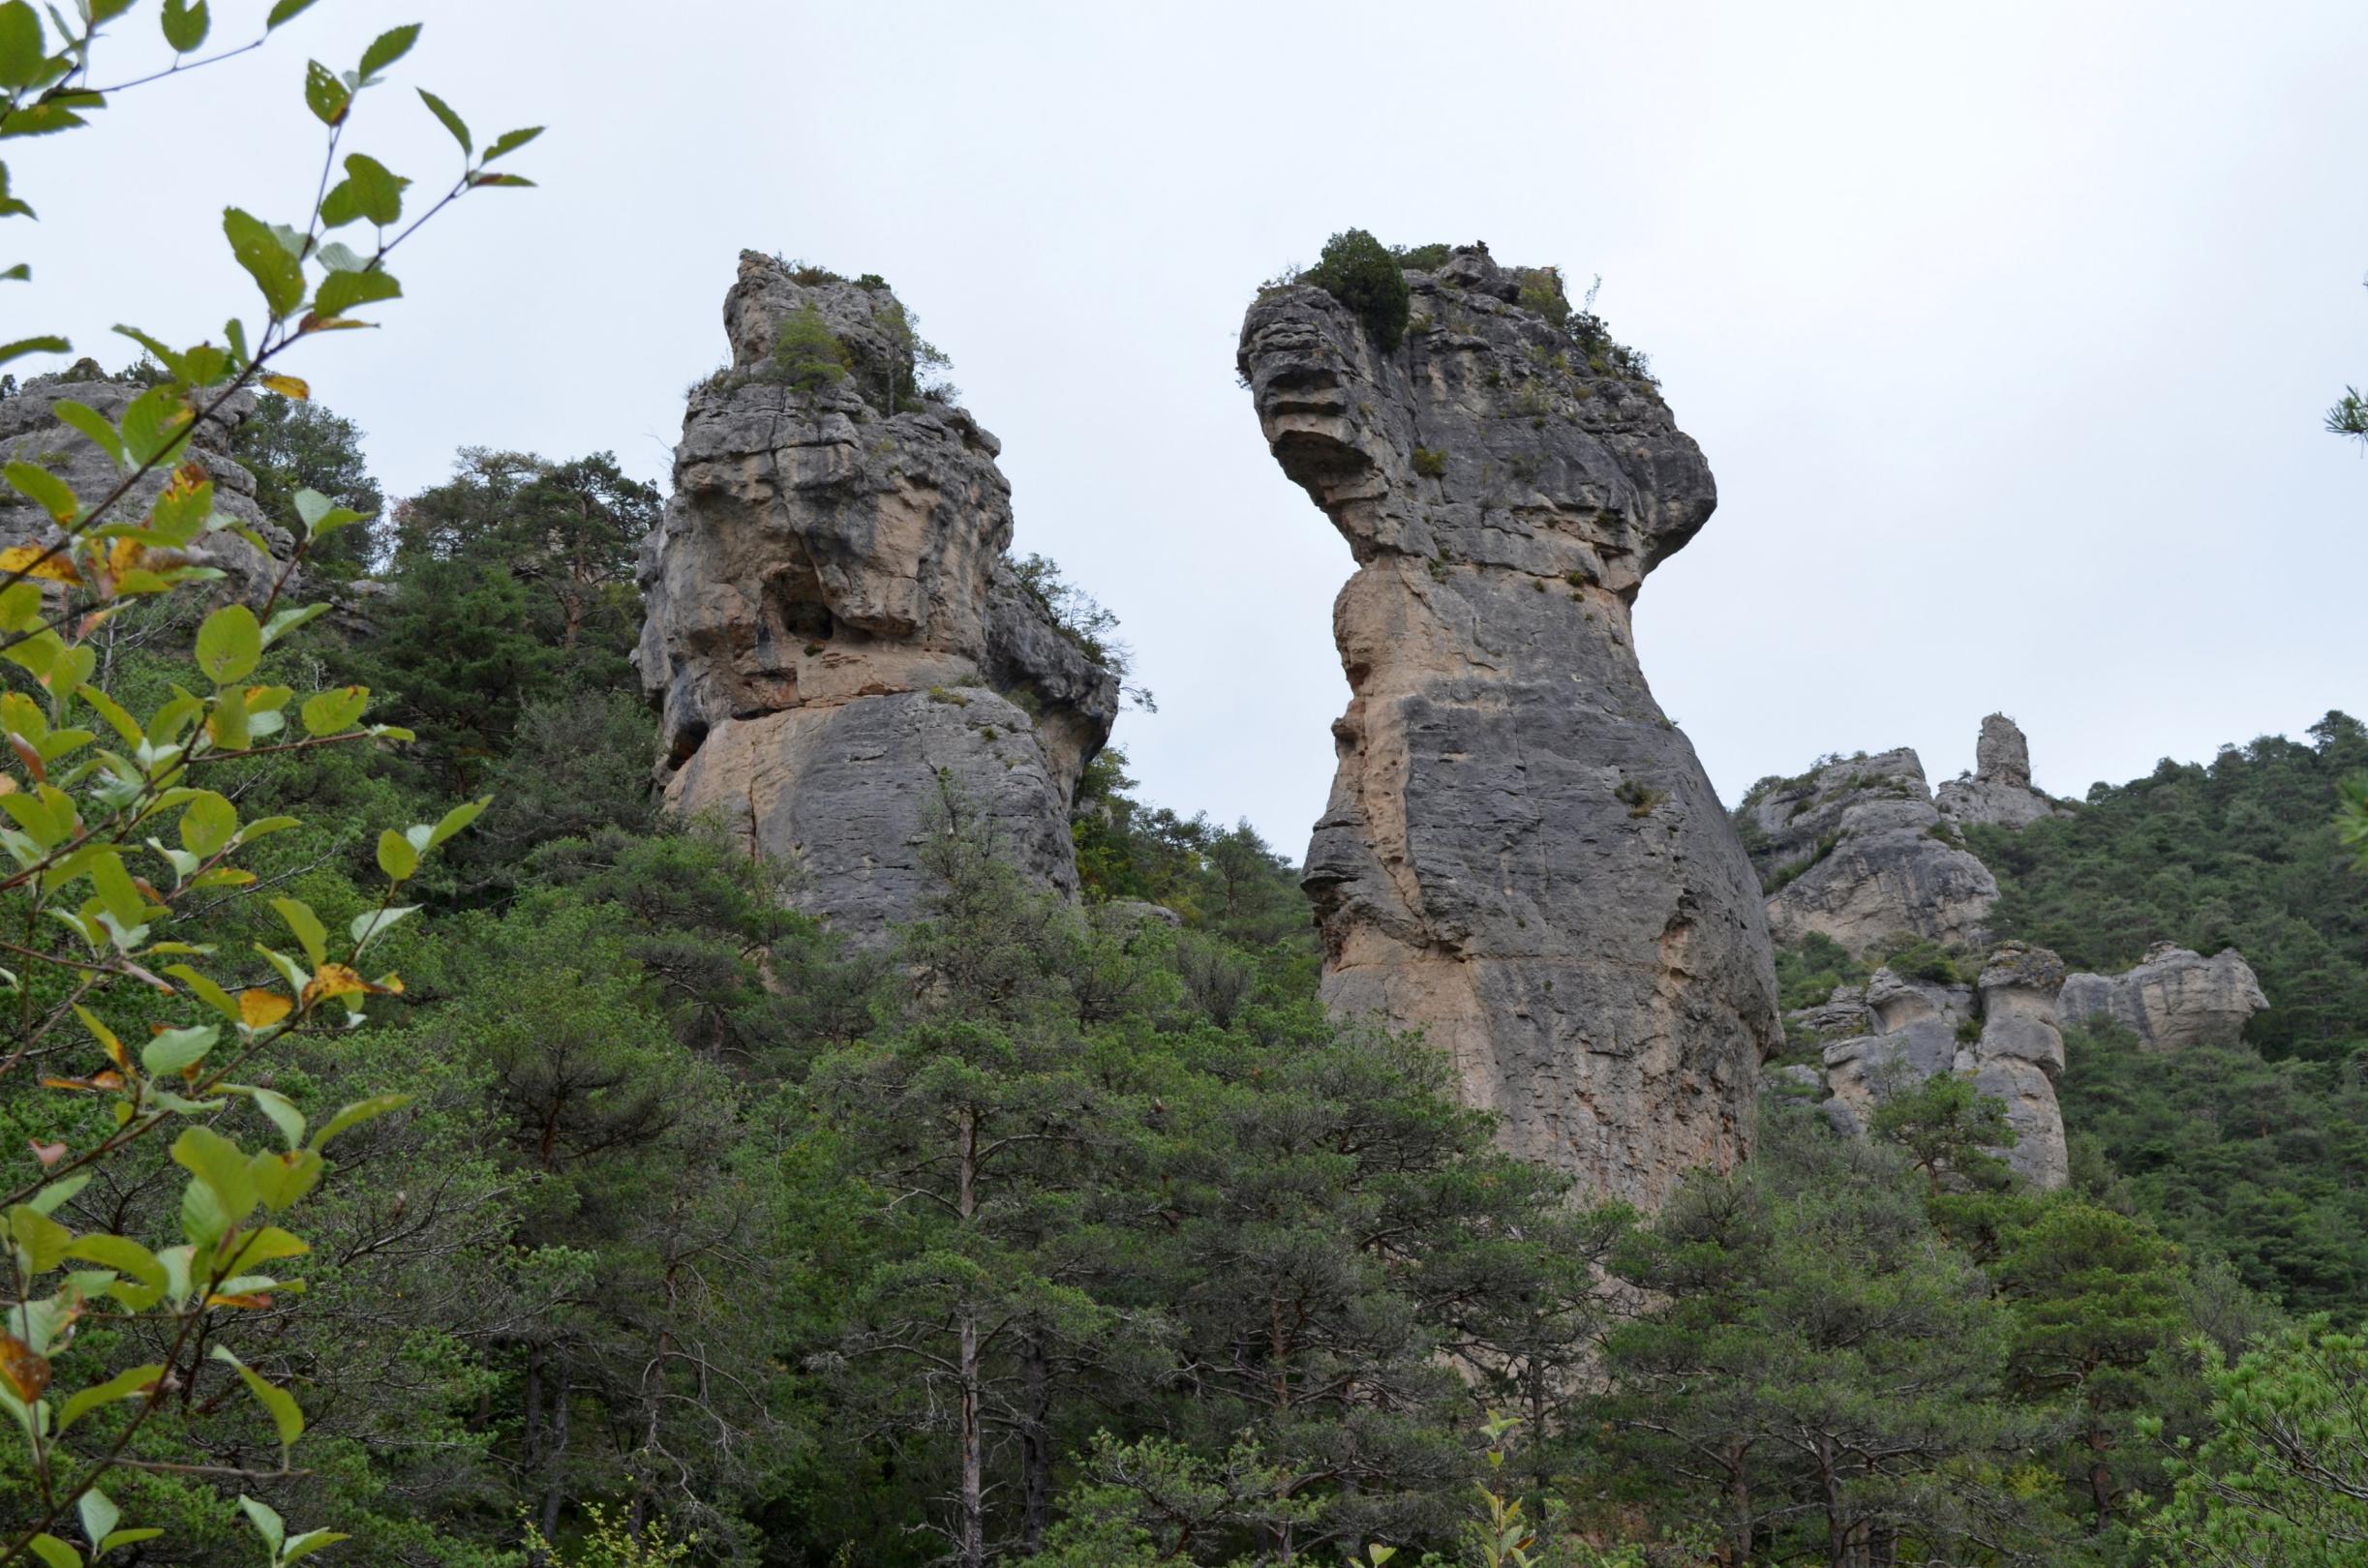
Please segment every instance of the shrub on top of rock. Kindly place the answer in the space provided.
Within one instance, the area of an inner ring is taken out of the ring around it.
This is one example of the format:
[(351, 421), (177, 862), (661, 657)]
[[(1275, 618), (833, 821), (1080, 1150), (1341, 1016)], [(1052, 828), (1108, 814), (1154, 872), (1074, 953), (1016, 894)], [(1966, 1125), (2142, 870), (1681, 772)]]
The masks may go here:
[(790, 313), (781, 322), (774, 353), (774, 374), (800, 391), (813, 391), (844, 379), (853, 361), (849, 348), (826, 324), (818, 308), (809, 303)]
[(1384, 352), (1394, 352), (1403, 341), (1411, 312), (1411, 290), (1402, 271), (1401, 260), (1367, 230), (1353, 228), (1333, 234), (1324, 246), (1318, 262), (1299, 281), (1325, 290), (1356, 316)]

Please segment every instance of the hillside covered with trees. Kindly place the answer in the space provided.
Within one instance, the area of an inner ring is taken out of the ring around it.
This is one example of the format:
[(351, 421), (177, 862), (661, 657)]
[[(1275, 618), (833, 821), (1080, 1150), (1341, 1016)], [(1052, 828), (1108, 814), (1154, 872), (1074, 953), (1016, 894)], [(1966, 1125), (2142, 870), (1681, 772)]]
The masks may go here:
[[(569, 1568), (743, 1563), (793, 1567), (1621, 1568), (2191, 1563), (2335, 1568), (2368, 1552), (2360, 875), (2331, 813), (2368, 740), (2349, 718), (2097, 795), (2083, 813), (1995, 845), (2010, 927), (2109, 967), (2158, 936), (2245, 945), (2278, 1001), (2254, 1048), (2150, 1059), (2110, 1035), (2075, 1038), (2064, 1105), (2080, 1143), (2072, 1184), (2041, 1194), (2010, 1176), (2003, 1106), (1949, 1072), (1888, 1101), (1849, 1138), (1780, 1074), (1760, 1089), (1751, 1160), (1692, 1169), (1647, 1214), (1511, 1153), (1431, 1040), (1328, 1013), (1297, 867), (1256, 833), (1145, 800), (1117, 749), (1092, 757), (1071, 813), (1078, 897), (1020, 875), (982, 802), (942, 777), (921, 845), (921, 908), (871, 945), (800, 910), (805, 866), (764, 854), (752, 822), (663, 810), (651, 788), (656, 728), (634, 666), (637, 554), (664, 514), (613, 457), (462, 449), (447, 481), (394, 499), (371, 477), (365, 435), (285, 364), (403, 295), (388, 259), (418, 220), (505, 187), (532, 128), (481, 138), (442, 98), (419, 95), (461, 160), (440, 200), (355, 148), (415, 27), (303, 79), (329, 173), (288, 225), (228, 209), (223, 237), (261, 300), (222, 336), (0, 387), (10, 509), (34, 518), (0, 553), (0, 1116), (9, 1265), (0, 1327), (0, 1564)], [(0, 135), (84, 130), (92, 42), (127, 0), (49, 15), (0, 0)], [(1042, 557), (988, 563), (1101, 671), (1117, 661), (1116, 620)], [(1344, 235), (1311, 277), (1409, 333), (1401, 257)], [(814, 396), (851, 372), (812, 306), (794, 317), (806, 358), (767, 396)], [(176, 0), (143, 15), (193, 70), (212, 22)], [(1791, 956), (1788, 991), (1854, 972), (1838, 950)], [(1654, 384), (1625, 355), (1599, 370), (1641, 401)], [(1622, 822), (1669, 804), (1623, 780)], [(72, 350), (47, 336), (0, 347), (0, 358)], [(960, 709), (982, 685), (902, 694)], [(259, 44), (307, 8), (278, 0)]]

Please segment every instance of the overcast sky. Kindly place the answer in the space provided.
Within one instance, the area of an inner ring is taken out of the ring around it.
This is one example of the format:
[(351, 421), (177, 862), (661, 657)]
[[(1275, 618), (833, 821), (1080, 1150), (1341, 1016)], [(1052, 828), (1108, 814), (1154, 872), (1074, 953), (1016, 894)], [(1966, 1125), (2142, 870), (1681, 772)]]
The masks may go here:
[[(421, 45), (364, 105), (350, 143), (431, 184), (456, 156), (409, 89), (438, 90), (482, 133), (541, 121), (552, 129), (515, 162), (541, 189), (472, 196), (414, 242), (386, 331), (321, 342), (294, 369), (368, 431), (371, 462), (393, 495), (435, 483), (464, 442), (572, 455), (602, 448), (662, 484), (685, 384), (724, 357), (719, 304), (744, 246), (887, 277), (953, 360), (968, 407), (1004, 440), (1022, 550), (1045, 551), (1120, 615), (1160, 711), (1123, 717), (1117, 738), (1155, 801), (1252, 821), (1294, 856), (1323, 801), (1345, 688), (1328, 629), (1348, 549), (1269, 459), (1230, 362), (1241, 312), (1258, 283), (1352, 225), (1398, 243), (1485, 239), (1500, 259), (1603, 278), (1598, 310), (1652, 360), (1720, 482), (1717, 516), (1641, 593), (1637, 636), (1649, 678), (1726, 796), (1827, 751), (1914, 744), (1935, 780), (1970, 765), (1979, 717), (2002, 708), (2029, 731), (2039, 783), (2066, 795), (2368, 703), (2368, 463), (2319, 426), (2346, 380), (2368, 380), (2367, 8), (2360, 5), (1238, 5), (814, 4), (776, 0), (325, 0), (258, 54), (125, 97), (89, 132), (7, 148), (15, 189), (44, 218), (5, 231), (37, 282), (9, 287), (0, 339), (58, 327), (112, 364), (115, 319), (192, 342), (252, 300), (218, 238), (226, 200), (282, 218), (310, 197), (319, 146), (296, 93), (307, 52), (345, 68), (380, 27), (425, 19)], [(263, 1), (215, 0), (218, 40), (258, 30)], [(149, 55), (150, 7), (116, 61)]]

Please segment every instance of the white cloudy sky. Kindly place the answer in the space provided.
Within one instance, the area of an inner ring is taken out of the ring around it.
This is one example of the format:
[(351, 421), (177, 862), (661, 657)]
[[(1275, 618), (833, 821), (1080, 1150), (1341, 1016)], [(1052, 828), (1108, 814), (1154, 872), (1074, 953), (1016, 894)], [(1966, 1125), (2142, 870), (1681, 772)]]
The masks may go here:
[[(2030, 730), (2040, 783), (2065, 794), (2368, 703), (2368, 463), (2318, 426), (2347, 378), (2368, 379), (2366, 8), (2354, 4), (1958, 6), (793, 3), (789, 0), (326, 0), (259, 54), (124, 99), (96, 130), (8, 149), (16, 186), (44, 214), (6, 235), (38, 278), (8, 292), (6, 331), (64, 326), (88, 349), (121, 317), (194, 340), (246, 297), (215, 229), (225, 200), (282, 215), (309, 196), (317, 150), (295, 93), (305, 52), (347, 66), (379, 27), (424, 18), (426, 37), (360, 121), (355, 143), (426, 181), (453, 155), (408, 89), (431, 86), (483, 130), (545, 121), (552, 131), (517, 161), (542, 189), (472, 198), (416, 243), (390, 331), (323, 344), (304, 366), (324, 402), (359, 420), (390, 492), (433, 483), (462, 442), (571, 454), (599, 448), (662, 480), (684, 384), (722, 357), (718, 304), (743, 246), (886, 275), (954, 359), (970, 407), (1004, 438), (1023, 548), (1047, 551), (1121, 614), (1161, 711), (1123, 719), (1119, 739), (1154, 799), (1252, 821), (1298, 852), (1332, 769), (1327, 726), (1347, 698), (1328, 632), (1348, 551), (1268, 460), (1230, 361), (1240, 312), (1257, 282), (1352, 225), (1395, 242), (1485, 239), (1501, 258), (1602, 275), (1601, 312), (1653, 360), (1721, 483), (1717, 517), (1642, 593), (1638, 635), (1649, 677), (1726, 794), (1826, 750), (1915, 744), (1935, 778), (1969, 765), (1978, 717), (2004, 708)], [(216, 0), (224, 38), (253, 29), (263, 0)]]

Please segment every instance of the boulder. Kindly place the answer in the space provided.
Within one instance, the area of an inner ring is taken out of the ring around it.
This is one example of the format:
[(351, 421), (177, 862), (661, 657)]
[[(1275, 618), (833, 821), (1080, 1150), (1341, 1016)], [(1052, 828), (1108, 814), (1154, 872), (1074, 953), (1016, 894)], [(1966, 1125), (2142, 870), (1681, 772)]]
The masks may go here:
[(1771, 950), (1755, 878), (1688, 742), (1654, 702), (1635, 654), (1630, 611), (1645, 575), (1696, 535), (1716, 503), (1710, 469), (1649, 378), (1620, 371), (1593, 317), (1572, 314), (1550, 271), (1501, 267), (1482, 247), (1462, 247), (1437, 273), (1408, 271), (1413, 319), (1402, 345), (1386, 351), (1348, 307), (1312, 286), (1270, 287), (1247, 311), (1237, 360), (1273, 455), (1347, 539), (1358, 567), (1334, 605), (1334, 631), (1353, 696), (1333, 729), (1339, 767), (1304, 874), (1326, 948), (1322, 992), (1332, 1010), (1419, 1031), (1453, 1059), (1466, 1100), (1499, 1114), (1511, 1150), (1575, 1173), (1589, 1191), (1655, 1206), (1692, 1165), (1727, 1166), (1746, 1152), (1761, 1060), (1780, 1041)]
[[(660, 784), (673, 810), (714, 816), (769, 854), (805, 867), (798, 901), (860, 943), (876, 944), (921, 912), (928, 882), (920, 850), (949, 815), (980, 822), (1024, 874), (1070, 894), (1078, 886), (1067, 816), (1079, 774), (1106, 739), (1118, 708), (1118, 682), (1064, 633), (1005, 559), (1015, 525), (996, 440), (964, 409), (914, 390), (910, 353), (898, 347), (902, 310), (886, 288), (837, 280), (805, 283), (778, 259), (746, 252), (723, 310), (733, 365), (690, 392), (670, 501), (638, 564), (647, 616), (635, 661), (661, 716)], [(842, 373), (799, 368), (774, 353), (790, 319), (826, 326)]]
[(2102, 1018), (2133, 1033), (2146, 1049), (2166, 1051), (2200, 1045), (2231, 1045), (2237, 1042), (2250, 1016), (2269, 1007), (2254, 971), (2232, 948), (2207, 959), (2190, 950), (2167, 942), (2151, 945), (2141, 962), (2116, 978), (2078, 973), (2065, 980), (2058, 1009), (2063, 1020), (2076, 1025)]
[(1999, 893), (1993, 876), (1940, 819), (1916, 752), (1905, 749), (1827, 761), (1796, 779), (1765, 781), (1747, 796), (1736, 816), (1768, 892), (1767, 919), (1774, 939), (1790, 945), (1814, 932), (1828, 936), (1858, 957), (1900, 937), (1928, 938), (1953, 948), (1975, 948), (1986, 940), (1988, 916)]
[(1943, 783), (1936, 790), (1935, 803), (1940, 816), (1957, 827), (1982, 824), (2019, 829), (2052, 816), (2069, 815), (2072, 808), (2032, 787), (2027, 739), (2013, 720), (1998, 712), (1984, 718), (1977, 745), (1977, 765), (1972, 776)]

